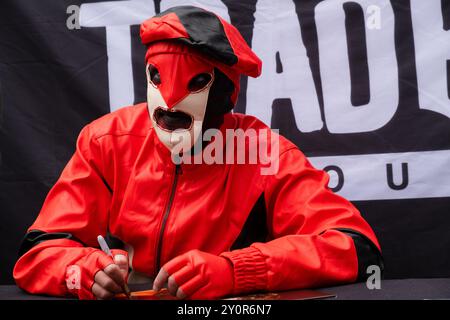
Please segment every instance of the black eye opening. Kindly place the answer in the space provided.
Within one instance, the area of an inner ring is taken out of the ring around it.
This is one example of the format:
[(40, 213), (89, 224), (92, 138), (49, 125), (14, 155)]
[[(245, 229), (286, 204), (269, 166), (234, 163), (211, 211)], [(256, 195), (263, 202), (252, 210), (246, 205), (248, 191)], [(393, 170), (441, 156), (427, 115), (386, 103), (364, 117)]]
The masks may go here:
[(191, 92), (198, 92), (202, 90), (209, 85), (212, 79), (212, 75), (208, 73), (200, 73), (192, 78), (189, 82), (188, 85), (188, 90)]
[(154, 65), (150, 64), (149, 63), (147, 71), (148, 73), (148, 78), (151, 83), (156, 87), (161, 84), (161, 79), (160, 74), (158, 70)]

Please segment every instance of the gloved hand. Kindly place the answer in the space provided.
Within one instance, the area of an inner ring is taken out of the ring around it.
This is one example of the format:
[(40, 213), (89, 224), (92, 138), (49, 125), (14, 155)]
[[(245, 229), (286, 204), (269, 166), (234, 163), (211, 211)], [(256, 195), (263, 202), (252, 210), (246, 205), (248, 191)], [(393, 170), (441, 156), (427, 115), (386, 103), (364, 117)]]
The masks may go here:
[(154, 281), (153, 290), (160, 290), (167, 281), (168, 283), (168, 291), (173, 295), (181, 299), (187, 298), (192, 299), (213, 299), (222, 297), (231, 294), (233, 290), (233, 280), (234, 282), (233, 265), (225, 258), (197, 250), (192, 250), (173, 259), (164, 265), (160, 270)]
[(126, 280), (128, 271), (128, 255), (126, 251), (114, 249), (110, 251), (113, 253), (114, 259), (99, 249), (88, 248), (81, 248), (86, 250), (90, 249), (90, 253), (79, 260), (73, 265), (69, 265), (66, 269), (66, 283), (67, 287), (72, 294), (76, 295), (81, 299), (109, 299), (113, 297), (115, 293), (123, 291), (121, 287)]
[(128, 271), (128, 258), (126, 254), (121, 250), (114, 250), (113, 248), (112, 252), (114, 257), (114, 263), (107, 265), (104, 269), (97, 272), (94, 277), (94, 283), (91, 289), (94, 296), (98, 299), (112, 299), (116, 293), (123, 293), (123, 286), (126, 282)]

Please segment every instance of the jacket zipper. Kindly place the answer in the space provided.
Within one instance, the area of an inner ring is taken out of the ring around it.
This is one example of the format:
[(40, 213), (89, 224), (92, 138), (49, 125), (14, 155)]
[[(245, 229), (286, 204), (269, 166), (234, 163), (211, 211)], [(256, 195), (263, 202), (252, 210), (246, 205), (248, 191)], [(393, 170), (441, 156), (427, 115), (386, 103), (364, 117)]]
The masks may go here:
[(161, 252), (162, 248), (163, 236), (169, 214), (170, 213), (174, 198), (178, 181), (178, 178), (181, 173), (181, 167), (178, 163), (175, 167), (175, 171), (171, 189), (167, 205), (166, 205), (160, 229), (159, 234), (157, 245), (157, 250), (155, 260), (155, 276), (159, 271), (160, 267)]

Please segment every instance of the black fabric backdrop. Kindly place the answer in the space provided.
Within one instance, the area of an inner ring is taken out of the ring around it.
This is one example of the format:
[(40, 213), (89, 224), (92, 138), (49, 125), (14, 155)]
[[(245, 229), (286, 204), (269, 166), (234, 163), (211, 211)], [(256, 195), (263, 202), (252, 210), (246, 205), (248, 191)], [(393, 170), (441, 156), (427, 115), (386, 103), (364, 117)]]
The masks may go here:
[[(13, 283), (12, 271), (20, 242), (27, 228), (36, 217), (46, 195), (73, 152), (77, 135), (85, 124), (109, 112), (108, 74), (105, 27), (70, 30), (66, 27), (68, 5), (98, 1), (62, 0), (2, 0), (0, 4), (0, 267), (0, 283)], [(395, 22), (396, 55), (399, 62), (399, 105), (394, 118), (385, 126), (373, 132), (353, 134), (333, 134), (325, 129), (308, 133), (300, 132), (296, 127), (290, 100), (286, 98), (273, 100), (272, 126), (293, 141), (309, 156), (330, 156), (346, 154), (362, 154), (394, 151), (450, 150), (450, 119), (441, 114), (419, 109), (413, 34), (409, 0), (392, 0)], [(354, 202), (374, 229), (380, 240), (386, 263), (385, 278), (423, 277), (450, 277), (450, 198), (422, 198), (412, 199), (359, 201)], [(316, 28), (314, 20), (314, 8), (320, 0), (296, 0), (294, 3), (321, 107), (322, 101)], [(231, 20), (250, 44), (252, 39), (256, 0), (243, 1), (223, 0), (228, 9)], [(145, 49), (139, 41), (137, 24), (131, 27), (135, 103), (144, 101), (146, 88), (143, 57)], [(247, 81), (244, 77), (236, 111), (245, 113)], [(366, 99), (364, 76), (357, 81), (362, 89), (351, 98), (355, 101)], [(442, 1), (444, 24), (450, 25), (449, 1)], [(359, 19), (357, 10), (348, 12), (349, 27)], [(349, 55), (364, 55), (364, 50), (357, 50)], [(155, 8), (158, 13), (160, 1), (155, 0)]]

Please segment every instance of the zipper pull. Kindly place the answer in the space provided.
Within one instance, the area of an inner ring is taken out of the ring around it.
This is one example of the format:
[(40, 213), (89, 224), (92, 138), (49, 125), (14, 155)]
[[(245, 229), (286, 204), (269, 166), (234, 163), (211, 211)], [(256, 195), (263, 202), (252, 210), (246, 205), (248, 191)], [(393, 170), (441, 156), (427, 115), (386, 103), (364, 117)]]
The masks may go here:
[(175, 168), (175, 175), (181, 175), (182, 173), (182, 171), (181, 164), (177, 164)]

